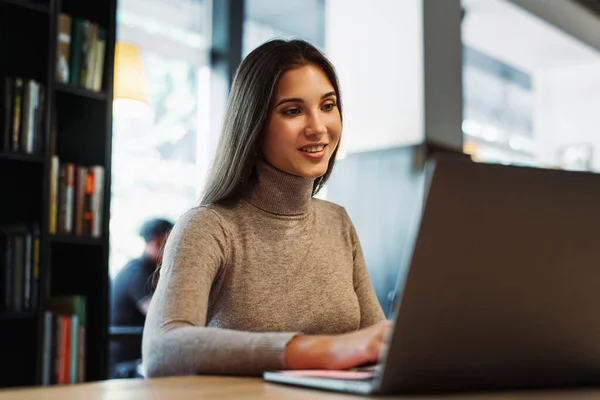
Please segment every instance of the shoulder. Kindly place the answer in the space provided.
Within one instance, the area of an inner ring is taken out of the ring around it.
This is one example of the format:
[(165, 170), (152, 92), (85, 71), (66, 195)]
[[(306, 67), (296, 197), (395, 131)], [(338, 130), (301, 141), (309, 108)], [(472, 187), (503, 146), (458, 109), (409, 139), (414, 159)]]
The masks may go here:
[(165, 249), (173, 247), (179, 247), (189, 245), (194, 246), (199, 243), (203, 242), (216, 240), (223, 243), (229, 235), (228, 224), (219, 211), (219, 206), (208, 205), (195, 207), (182, 214), (176, 221), (169, 235)]
[(351, 233), (354, 229), (353, 224), (345, 208), (344, 207), (332, 202), (320, 199), (313, 199), (315, 212), (318, 219), (328, 225), (336, 227), (346, 233)]
[(342, 222), (346, 223), (350, 223), (350, 218), (345, 208), (335, 203), (326, 200), (318, 199), (314, 198), (313, 201), (315, 212), (322, 216), (336, 219)]
[(164, 250), (163, 265), (167, 264), (174, 259), (190, 257), (194, 258), (205, 256), (223, 255), (228, 247), (227, 244), (229, 236), (227, 227), (219, 213), (212, 205), (208, 206), (200, 206), (192, 208), (179, 217), (176, 221), (173, 228), (169, 234)]
[(339, 227), (349, 241), (353, 244), (359, 243), (358, 235), (355, 227), (347, 211), (344, 207), (326, 200), (314, 199), (315, 209), (318, 218), (325, 220), (327, 224)]
[(226, 223), (220, 211), (220, 206), (216, 205), (210, 205), (195, 207), (182, 214), (175, 223), (172, 233), (184, 232), (188, 234), (202, 233), (214, 229), (221, 229), (225, 228)]
[(130, 276), (134, 274), (142, 268), (142, 262), (141, 258), (135, 258), (126, 263), (119, 272), (116, 277), (116, 280), (125, 280), (130, 278)]

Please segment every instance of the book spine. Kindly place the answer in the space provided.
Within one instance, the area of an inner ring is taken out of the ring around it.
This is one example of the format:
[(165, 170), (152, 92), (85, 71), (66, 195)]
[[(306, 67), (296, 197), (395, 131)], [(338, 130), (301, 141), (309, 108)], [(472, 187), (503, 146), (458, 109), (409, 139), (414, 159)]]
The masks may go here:
[(86, 364), (85, 360), (86, 354), (85, 348), (86, 340), (86, 328), (84, 325), (80, 325), (79, 330), (79, 341), (78, 339), (79, 346), (78, 357), (79, 355), (78, 368), (78, 382), (85, 382), (85, 368)]
[(32, 234), (33, 232), (33, 265), (32, 270), (31, 293), (31, 307), (34, 311), (38, 308), (39, 292), (39, 283), (40, 261), (40, 251), (41, 247), (40, 232), (39, 224), (33, 224)]
[(102, 91), (102, 83), (104, 68), (104, 64), (106, 44), (106, 30), (100, 26), (98, 26), (97, 31), (97, 39), (95, 48), (94, 71), (94, 75), (93, 90), (98, 91)]
[(27, 128), (25, 131), (25, 140), (26, 144), (24, 148), (25, 153), (30, 154), (34, 153), (36, 125), (36, 117), (37, 109), (39, 105), (39, 84), (33, 80), (29, 82), (31, 87), (30, 92), (30, 102), (27, 108)]
[(20, 149), (20, 138), (21, 116), (21, 112), (23, 97), (23, 78), (15, 78), (14, 82), (13, 105), (13, 109), (11, 150), (17, 153)]
[(94, 223), (93, 199), (94, 195), (94, 181), (95, 177), (93, 168), (89, 168), (87, 172), (85, 188), (84, 205), (83, 233), (84, 236), (91, 236), (93, 231)]
[(89, 64), (88, 66), (91, 40), (91, 22), (84, 20), (82, 27), (82, 39), (80, 49), (80, 58), (79, 79), (78, 83), (80, 87), (85, 87), (89, 70)]
[(85, 79), (85, 88), (91, 90), (93, 89), (94, 81), (95, 68), (97, 53), (96, 49), (98, 41), (97, 34), (98, 36), (98, 25), (95, 23), (90, 23), (89, 27), (90, 31), (89, 42), (89, 46), (87, 56), (87, 73)]
[(59, 321), (58, 353), (57, 382), (59, 384), (65, 384), (69, 383), (70, 375), (70, 347), (71, 325), (71, 318), (60, 314)]
[(50, 197), (49, 201), (50, 205), (49, 216), (49, 233), (54, 235), (57, 231), (57, 204), (59, 172), (59, 167), (60, 163), (57, 155), (53, 155), (51, 159), (50, 184)]
[(45, 116), (44, 112), (46, 104), (45, 93), (45, 86), (38, 83), (38, 106), (36, 110), (35, 125), (34, 140), (34, 144), (33, 148), (35, 154), (43, 154), (44, 134), (44, 128)]
[(51, 385), (52, 383), (51, 375), (52, 371), (52, 351), (53, 329), (53, 313), (49, 311), (44, 311), (44, 330), (43, 349), (42, 364), (43, 362), (42, 371), (42, 385), (47, 386)]
[(78, 383), (78, 366), (79, 356), (78, 358), (79, 350), (79, 343), (79, 319), (77, 315), (72, 315), (71, 318), (70, 348), (70, 354), (69, 383)]
[(59, 359), (59, 349), (60, 325), (60, 316), (55, 313), (52, 313), (52, 324), (50, 362), (50, 384), (52, 385), (58, 383)]
[(56, 81), (60, 83), (69, 83), (69, 71), (71, 40), (71, 27), (72, 23), (71, 16), (64, 13), (59, 14), (57, 41), (57, 50)]
[(24, 275), (23, 280), (23, 311), (31, 311), (31, 289), (33, 270), (33, 262), (32, 258), (33, 254), (33, 240), (31, 232), (27, 232), (23, 237), (24, 241), (24, 266), (23, 271)]
[(60, 233), (65, 233), (65, 229), (66, 207), (65, 197), (66, 193), (66, 163), (59, 163), (58, 185), (57, 202), (57, 231)]
[(72, 18), (71, 31), (70, 56), (69, 65), (69, 83), (72, 85), (78, 85), (80, 77), (80, 72), (81, 56), (83, 37), (84, 33), (83, 30), (84, 20), (74, 17), (76, 18)]
[(13, 279), (14, 277), (13, 286), (13, 310), (16, 312), (23, 312), (23, 293), (24, 271), (24, 254), (25, 248), (23, 235), (17, 234), (14, 241), (14, 272)]
[(63, 371), (62, 370), (63, 381), (62, 383), (68, 384), (70, 380), (70, 375), (71, 353), (71, 343), (72, 339), (71, 337), (72, 327), (71, 329), (72, 323), (72, 318), (69, 316), (63, 316), (63, 320), (65, 325), (65, 334), (66, 338), (65, 338)]
[(54, 383), (59, 384), (63, 383), (62, 380), (62, 375), (64, 359), (65, 333), (64, 331), (65, 329), (61, 315), (56, 315), (55, 320), (56, 325), (55, 328), (55, 350), (54, 354), (55, 358), (54, 377)]
[(20, 117), (20, 149), (23, 153), (27, 153), (28, 143), (29, 118), (29, 110), (31, 106), (32, 100), (32, 80), (24, 80), (23, 87), (23, 92), (21, 104)]
[(94, 184), (93, 196), (92, 201), (93, 222), (92, 237), (102, 237), (102, 215), (103, 205), (104, 183), (104, 168), (101, 166), (94, 166), (93, 168)]
[(77, 166), (76, 169), (75, 196), (75, 217), (74, 221), (75, 229), (75, 234), (81, 236), (83, 235), (83, 231), (85, 208), (85, 196), (87, 177), (87, 168), (82, 166)]
[(65, 219), (64, 232), (70, 234), (73, 230), (74, 199), (75, 185), (75, 165), (72, 163), (66, 163), (66, 181), (65, 196), (63, 201), (65, 202)]

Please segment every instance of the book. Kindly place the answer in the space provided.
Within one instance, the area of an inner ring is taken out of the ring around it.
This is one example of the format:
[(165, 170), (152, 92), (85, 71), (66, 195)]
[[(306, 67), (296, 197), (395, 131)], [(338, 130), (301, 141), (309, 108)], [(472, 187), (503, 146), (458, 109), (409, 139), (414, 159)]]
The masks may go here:
[(19, 77), (16, 77), (13, 82), (14, 82), (13, 95), (13, 106), (12, 125), (12, 129), (11, 142), (10, 147), (12, 151), (17, 152), (20, 150), (20, 139), (21, 117), (21, 112), (23, 93), (23, 79)]
[(39, 284), (39, 223), (29, 224), (23, 224), (4, 225), (0, 226), (0, 312), (33, 312), (37, 307)]
[(56, 74), (56, 81), (60, 83), (68, 83), (70, 79), (69, 77), (70, 65), (71, 32), (71, 26), (72, 22), (70, 14), (60, 13), (59, 17), (58, 26), (57, 49)]
[(56, 63), (56, 81), (84, 88), (89, 90), (98, 91), (102, 90), (102, 84), (106, 46), (106, 29), (94, 22), (78, 17), (73, 17), (62, 12), (59, 17), (58, 28)]
[(42, 376), (44, 385), (57, 384), (79, 383), (85, 381), (85, 348), (87, 317), (87, 297), (78, 295), (53, 296), (47, 300), (47, 310), (44, 317), (44, 338)]

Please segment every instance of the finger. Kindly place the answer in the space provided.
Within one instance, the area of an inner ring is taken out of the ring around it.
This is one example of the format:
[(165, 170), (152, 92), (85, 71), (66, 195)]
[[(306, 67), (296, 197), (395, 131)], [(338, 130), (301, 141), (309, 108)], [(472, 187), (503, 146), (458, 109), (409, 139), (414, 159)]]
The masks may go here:
[(382, 358), (387, 352), (389, 347), (387, 343), (386, 342), (382, 342), (382, 343), (379, 350), (379, 358)]

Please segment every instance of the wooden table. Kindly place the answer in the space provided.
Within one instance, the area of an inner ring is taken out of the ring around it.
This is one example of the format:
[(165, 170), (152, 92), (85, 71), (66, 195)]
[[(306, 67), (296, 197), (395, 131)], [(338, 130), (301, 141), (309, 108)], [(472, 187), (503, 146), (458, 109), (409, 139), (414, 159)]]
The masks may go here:
[[(258, 378), (213, 377), (205, 376), (192, 376), (188, 377), (162, 378), (158, 379), (112, 380), (102, 382), (40, 388), (32, 388), (0, 390), (0, 400), (103, 400), (136, 400), (141, 399), (206, 400), (226, 398), (248, 400), (310, 399), (314, 400), (347, 399), (368, 399), (368, 397), (307, 389), (267, 383)], [(596, 390), (550, 391), (543, 392), (480, 394), (430, 397), (426, 396), (413, 397), (416, 400), (430, 400), (438, 398), (445, 400), (556, 400), (560, 399), (579, 400), (600, 400), (600, 388)], [(387, 399), (408, 399), (412, 397), (381, 397)]]

